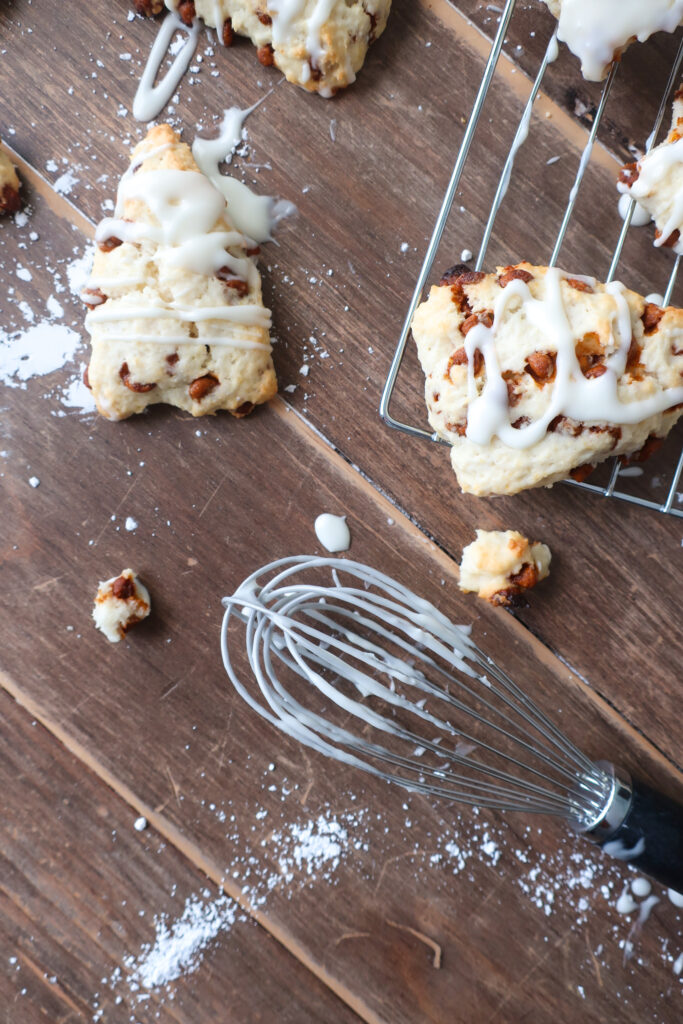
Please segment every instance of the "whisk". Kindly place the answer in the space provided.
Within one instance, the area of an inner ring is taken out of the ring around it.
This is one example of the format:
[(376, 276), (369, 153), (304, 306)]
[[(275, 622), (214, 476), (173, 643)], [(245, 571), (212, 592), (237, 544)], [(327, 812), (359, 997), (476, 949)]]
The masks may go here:
[[(468, 627), (455, 625), (432, 604), (392, 578), (362, 563), (338, 558), (295, 556), (273, 561), (248, 577), (232, 596), (223, 599), (222, 652), (226, 672), (239, 695), (268, 722), (314, 750), (404, 788), (438, 798), (500, 810), (557, 816), (615, 857), (627, 861), (676, 891), (683, 891), (683, 807), (631, 778), (622, 768), (586, 757), (499, 666), (474, 643)], [(237, 666), (246, 646), (248, 668), (244, 676)]]

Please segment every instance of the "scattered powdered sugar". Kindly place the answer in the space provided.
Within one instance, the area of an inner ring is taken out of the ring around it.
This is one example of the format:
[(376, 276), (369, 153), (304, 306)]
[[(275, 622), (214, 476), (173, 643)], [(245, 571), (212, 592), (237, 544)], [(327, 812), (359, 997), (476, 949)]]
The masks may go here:
[(275, 833), (272, 841), (281, 847), (280, 864), (289, 875), (293, 866), (309, 875), (317, 874), (322, 869), (333, 871), (337, 868), (348, 842), (349, 834), (346, 827), (338, 820), (321, 815), (314, 821), (303, 825), (293, 824), (283, 833)]
[(93, 257), (93, 249), (89, 246), (82, 253), (78, 254), (67, 264), (66, 269), (67, 277), (70, 291), (76, 298), (80, 298), (81, 293), (86, 285), (91, 273)]
[(126, 531), (132, 532), (138, 528), (138, 523), (132, 516), (128, 516), (125, 521), (125, 527)]
[[(145, 945), (137, 956), (131, 955), (124, 957), (123, 963), (128, 972), (128, 984), (131, 991), (149, 990), (167, 986), (182, 976), (193, 973), (201, 964), (208, 946), (220, 933), (228, 931), (234, 923), (238, 907), (233, 901), (223, 895), (213, 898), (209, 890), (203, 890), (201, 894), (188, 897), (181, 917), (171, 921), (164, 915), (155, 918), (156, 937), (154, 943)], [(120, 980), (120, 971), (116, 971), (111, 980), (115, 986)]]
[(22, 331), (18, 331), (10, 334), (0, 331), (0, 381), (7, 386), (25, 387), (28, 380), (35, 376), (44, 376), (61, 368), (68, 362), (73, 360), (81, 341), (79, 334), (64, 324), (56, 324), (49, 321), (41, 321)]

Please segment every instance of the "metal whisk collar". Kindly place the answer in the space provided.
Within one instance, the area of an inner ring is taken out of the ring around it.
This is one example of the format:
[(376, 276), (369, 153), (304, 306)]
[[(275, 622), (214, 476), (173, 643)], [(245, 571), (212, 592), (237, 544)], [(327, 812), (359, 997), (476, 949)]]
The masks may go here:
[[(298, 555), (275, 561), (248, 577), (233, 596), (226, 598), (221, 640), (224, 665), (235, 688), (254, 710), (282, 731), (322, 753), (414, 791), (479, 806), (557, 815), (587, 829), (601, 814), (613, 784), (610, 775), (587, 758), (471, 639), (469, 627), (456, 626), (435, 607), (387, 575), (355, 561)], [(242, 672), (235, 665), (246, 644), (247, 665)]]

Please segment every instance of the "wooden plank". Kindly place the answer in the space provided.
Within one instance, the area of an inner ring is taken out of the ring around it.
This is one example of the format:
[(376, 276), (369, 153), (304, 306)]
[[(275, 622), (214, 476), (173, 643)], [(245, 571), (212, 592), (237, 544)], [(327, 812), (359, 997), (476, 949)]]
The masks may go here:
[(248, 919), (152, 828), (135, 831), (133, 811), (4, 692), (0, 694), (0, 783), (3, 793), (3, 828), (0, 837), (0, 948), (0, 1003), (7, 1023), (42, 1021), (188, 1022), (229, 1011), (232, 1019), (252, 1023), (260, 1020), (350, 1022), (358, 1019), (273, 939)]
[[(280, 404), (244, 423), (192, 423), (166, 410), (119, 426), (46, 416), (62, 407), (35, 382), (8, 397), (7, 421), (16, 439), (3, 479), (11, 514), (4, 519), (5, 594), (16, 631), (1, 659), (5, 687), (33, 710), (137, 810), (146, 810), (159, 830), (233, 894), (306, 965), (369, 1020), (386, 1021), (557, 1018), (641, 1020), (654, 1012), (665, 1018), (672, 995), (671, 951), (680, 945), (679, 919), (664, 901), (642, 936), (638, 959), (624, 965), (618, 943), (631, 927), (612, 910), (623, 876), (550, 827), (528, 833), (521, 823), (429, 806), (312, 759), (260, 726), (226, 689), (215, 646), (221, 595), (259, 561), (313, 545), (312, 519), (322, 509), (348, 512), (354, 536), (353, 553), (409, 580), (458, 619), (474, 617), (488, 648), (568, 723), (593, 755), (620, 756), (672, 792), (681, 784), (662, 756), (506, 616), (477, 606), (454, 590), (453, 564)], [(380, 429), (375, 413), (378, 391), (418, 259), (399, 254), (402, 239), (421, 246), (452, 159), (452, 133), (458, 136), (481, 68), (479, 55), (444, 34), (436, 18), (404, 2), (355, 89), (331, 107), (282, 86), (253, 117), (252, 137), (274, 161), (267, 188), (290, 195), (310, 181), (299, 220), (285, 231), (271, 277), (282, 342), (277, 353), (283, 382), (296, 381), (312, 326), (332, 356), (313, 360), (300, 410), (453, 551), (483, 519), (534, 527), (562, 548), (589, 508), (568, 490), (495, 506), (456, 498), (444, 509), (447, 478), (441, 453), (428, 453)], [(545, 592), (558, 617), (557, 628), (538, 627), (545, 641), (611, 669), (600, 689), (664, 750), (675, 756), (674, 694), (644, 687), (636, 675), (647, 661), (640, 639), (658, 622), (673, 585), (647, 574), (641, 610), (571, 577), (569, 567)], [(85, 28), (93, 60), (103, 54), (110, 84), (101, 89), (82, 77), (97, 65), (77, 54), (72, 98), (57, 71), (46, 70), (46, 90), (60, 129), (50, 136), (49, 155), (74, 156), (67, 129), (78, 139), (83, 181), (71, 193), (86, 213), (96, 217), (104, 185), (95, 179), (121, 167), (119, 97), (133, 95), (108, 12), (95, 11)], [(132, 561), (152, 585), (156, 617), (122, 650), (109, 649), (87, 623), (93, 582)], [(238, 102), (253, 100), (257, 69), (248, 46), (231, 51), (229, 73), (182, 93), (178, 111), (186, 123), (226, 104), (225, 81)], [(608, 510), (592, 517), (583, 537), (586, 563), (612, 527), (623, 540), (607, 569), (619, 582), (640, 549), (643, 520)], [(16, 147), (41, 169), (48, 160), (48, 143), (29, 127), (40, 111), (28, 90), (15, 108)], [(306, 834), (323, 841), (326, 828), (346, 830), (340, 863), (295, 858)], [(63, 36), (19, 35), (6, 56), (18, 70), (26, 44), (48, 70)], [(36, 198), (34, 221), (52, 252), (70, 253), (75, 235), (44, 212)], [(639, 628), (620, 651), (604, 651), (604, 624), (618, 621), (614, 611)], [(471, 182), (463, 230), (474, 232), (486, 209), (479, 180)], [(585, 629), (578, 633), (566, 608), (589, 608), (601, 646), (591, 653)], [(50, 280), (38, 274), (24, 292), (35, 302), (49, 293)], [(571, 151), (550, 127), (540, 152)], [(458, 88), (443, 92), (443, 67), (456, 65)], [(519, 100), (504, 90), (500, 100), (509, 125)], [(443, 968), (435, 971), (433, 950), (415, 932), (443, 946)], [(6, 262), (19, 258), (5, 224)], [(149, 43), (153, 29), (136, 21), (133, 29)], [(589, 902), (583, 909), (581, 873), (586, 866)], [(673, 535), (654, 525), (651, 546)], [(128, 514), (141, 524), (133, 533), (120, 529)], [(331, 116), (337, 119), (337, 143), (327, 143)], [(42, 479), (36, 491), (26, 486), (29, 471)], [(343, 195), (344, 220), (330, 217)], [(518, 210), (511, 210), (510, 238), (518, 228)], [(455, 235), (449, 244), (458, 251), (467, 235)], [(80, 116), (67, 126), (68, 103)], [(21, 6), (28, 28), (34, 10)], [(126, 53), (133, 30), (124, 24)]]
[[(643, 529), (647, 529), (649, 550), (673, 562), (680, 557), (680, 526), (658, 516), (558, 488), (502, 501), (483, 501), (459, 495), (443, 449), (393, 433), (381, 425), (376, 414), (379, 395), (423, 249), (481, 71), (482, 41), (449, 6), (397, 4), (390, 30), (374, 50), (356, 88), (332, 104), (315, 101), (295, 90), (280, 86), (251, 117), (252, 161), (269, 161), (273, 169), (259, 172), (258, 187), (296, 198), (305, 182), (298, 218), (281, 231), (281, 248), (264, 256), (270, 269), (268, 290), (280, 340), (275, 356), (281, 384), (298, 388), (288, 400), (455, 557), (477, 527), (515, 527), (542, 535), (557, 555), (551, 597), (521, 617), (673, 759), (680, 746), (670, 732), (677, 705), (675, 690), (652, 679), (650, 638), (658, 636), (658, 670), (664, 680), (676, 680), (682, 647), (671, 611), (678, 601), (676, 575), (640, 571)], [(133, 126), (117, 114), (120, 96), (131, 105), (135, 70), (154, 36), (153, 23), (126, 22), (121, 11), (112, 34), (110, 11), (96, 12), (71, 85), (50, 70), (45, 88), (56, 111), (77, 113), (75, 142), (65, 128), (48, 147), (31, 126), (41, 114), (33, 91), (18, 97), (12, 141), (39, 169), (56, 160), (55, 180), (72, 161), (80, 181), (70, 194), (93, 219), (109, 197), (122, 164), (121, 133)], [(535, 185), (504, 207), (492, 257), (546, 259), (576, 167), (575, 137), (558, 107), (543, 107), (537, 144), (520, 157), (519, 180)], [(500, 131), (485, 135), (471, 157), (479, 173), (466, 176), (461, 217), (456, 216), (445, 238), (440, 266), (452, 263), (464, 245), (474, 249), (492, 192), (493, 176), (511, 139), (527, 85), (508, 71), (493, 100)], [(250, 103), (258, 87), (278, 80), (254, 65), (252, 49), (245, 44), (216, 54), (217, 79), (207, 75), (194, 86), (184, 85), (174, 115), (186, 125), (230, 102)], [(613, 171), (601, 163), (591, 171), (566, 248), (567, 266), (602, 274), (619, 229), (616, 207), (602, 199), (611, 192)], [(635, 233), (624, 265), (626, 282), (644, 290), (662, 289), (670, 257), (652, 250), (646, 233)], [(421, 374), (411, 353), (397, 391), (396, 410), (414, 422), (424, 423)], [(51, 39), (37, 24), (27, 41), (44, 66), (52, 67), (63, 43)], [(565, 609), (589, 610), (596, 632), (576, 630)], [(670, 466), (683, 434), (680, 429), (660, 459)], [(19, 76), (22, 58), (21, 45), (14, 45), (6, 55)], [(569, 563), (563, 557), (566, 536), (580, 536)], [(344, 187), (344, 217), (329, 217)], [(605, 554), (605, 573), (594, 573), (596, 549)], [(641, 600), (624, 604), (623, 597), (637, 585)], [(645, 478), (647, 492), (663, 495), (648, 485), (662, 474), (655, 470)], [(453, 68), (454, 84), (444, 87), (443, 67)], [(347, 187), (340, 182), (339, 162), (350, 168)], [(105, 98), (93, 72), (108, 75)], [(22, 11), (24, 32), (35, 14), (28, 8)], [(329, 139), (331, 117), (337, 121), (336, 143)], [(119, 53), (133, 53), (133, 61), (120, 61)], [(637, 273), (647, 267), (647, 284)]]
[[(34, 379), (25, 390), (6, 391), (6, 421), (19, 444), (5, 461), (3, 482), (9, 511), (2, 521), (3, 610), (15, 627), (2, 653), (2, 684), (163, 835), (245, 907), (305, 965), (368, 1021), (453, 1020), (453, 1012), (516, 1019), (532, 1005), (539, 1021), (549, 1020), (554, 1001), (585, 1011), (578, 984), (589, 994), (588, 1021), (615, 1015), (621, 985), (638, 989), (624, 1019), (640, 1021), (646, 1005), (664, 1006), (672, 985), (667, 949), (677, 944), (678, 917), (664, 902), (638, 948), (649, 970), (634, 960), (623, 966), (619, 944), (630, 928), (612, 909), (624, 875), (554, 827), (462, 812), (403, 795), (310, 756), (260, 723), (228, 688), (218, 656), (219, 598), (257, 564), (287, 552), (315, 549), (313, 519), (322, 510), (347, 512), (353, 535), (351, 554), (409, 581), (459, 621), (474, 620), (485, 647), (558, 716), (594, 756), (617, 756), (672, 793), (681, 785), (665, 760), (508, 617), (457, 593), (453, 564), (281, 402), (246, 421), (192, 422), (166, 409), (121, 425), (48, 415), (61, 409), (58, 397), (44, 397), (46, 383)], [(95, 582), (127, 563), (138, 569), (153, 591), (154, 617), (120, 648), (110, 647), (88, 621)], [(34, 199), (33, 226), (63, 252), (72, 232)], [(603, 991), (586, 949), (584, 916), (600, 967), (615, 983)], [(36, 274), (26, 295), (34, 305), (50, 278)], [(425, 937), (443, 948), (443, 967), (437, 972)], [(589, 908), (580, 909), (583, 870), (589, 871)], [(533, 971), (538, 996), (516, 983)], [(510, 960), (509, 922), (514, 922), (517, 958)], [(547, 918), (541, 886), (553, 894)], [(29, 472), (41, 479), (38, 489), (27, 486)], [(128, 515), (139, 524), (132, 532), (123, 527)]]

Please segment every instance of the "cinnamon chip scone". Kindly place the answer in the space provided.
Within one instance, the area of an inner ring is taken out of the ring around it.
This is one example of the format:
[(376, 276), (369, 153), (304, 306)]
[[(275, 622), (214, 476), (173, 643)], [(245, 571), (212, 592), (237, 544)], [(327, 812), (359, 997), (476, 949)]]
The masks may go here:
[(195, 16), (201, 17), (207, 26), (215, 27), (224, 45), (231, 45), (234, 33), (249, 37), (257, 49), (258, 60), (265, 66), (275, 65), (289, 81), (325, 97), (330, 97), (353, 82), (364, 61), (369, 46), (385, 30), (392, 0), (165, 0), (166, 7), (176, 11), (185, 24), (191, 25)]
[(531, 543), (517, 531), (487, 531), (476, 529), (476, 539), (463, 549), (460, 571), (459, 588), (466, 592), (473, 592), (494, 605), (514, 605), (522, 602), (521, 594), (548, 576), (551, 557), (550, 549), (540, 541)]
[(101, 415), (118, 421), (155, 403), (168, 403), (198, 416), (226, 409), (239, 418), (274, 395), (277, 388), (269, 338), (270, 312), (263, 306), (260, 276), (253, 258), (259, 247), (233, 228), (224, 197), (198, 168), (190, 150), (167, 124), (154, 127), (132, 153), (131, 165), (120, 182), (114, 216), (102, 221), (96, 231), (96, 249), (91, 277), (82, 297), (90, 310), (84, 323), (91, 336), (92, 353), (86, 379)]
[(665, 437), (683, 412), (683, 309), (657, 307), (615, 281), (605, 285), (585, 277), (572, 277), (559, 270), (522, 263), (487, 274), (452, 267), (416, 312), (411, 326), (426, 379), (425, 393), (431, 427), (452, 445), (451, 462), (463, 491), (482, 496), (512, 494), (528, 488), (552, 484), (570, 474), (582, 479), (607, 456), (640, 452), (652, 438)]
[(150, 594), (134, 571), (128, 567), (120, 575), (99, 583), (92, 614), (96, 627), (106, 636), (109, 641), (115, 643), (123, 639), (128, 630), (148, 616), (151, 610)]
[(680, 237), (683, 230), (683, 87), (676, 92), (673, 105), (672, 127), (665, 141), (654, 148), (639, 161), (625, 166), (619, 175), (618, 190), (640, 204), (655, 222), (655, 246), (671, 248), (678, 254), (683, 254), (683, 242)]
[(629, 44), (637, 40), (643, 42), (657, 31), (674, 32), (683, 21), (683, 0), (543, 0), (558, 20), (558, 36), (580, 60), (583, 76), (588, 80), (598, 81), (606, 77), (612, 62), (620, 57)]
[(20, 183), (16, 170), (9, 157), (4, 151), (0, 148), (0, 216), (17, 212), (21, 206), (21, 201), (19, 193)]

